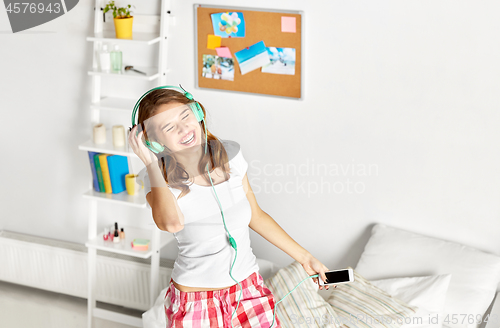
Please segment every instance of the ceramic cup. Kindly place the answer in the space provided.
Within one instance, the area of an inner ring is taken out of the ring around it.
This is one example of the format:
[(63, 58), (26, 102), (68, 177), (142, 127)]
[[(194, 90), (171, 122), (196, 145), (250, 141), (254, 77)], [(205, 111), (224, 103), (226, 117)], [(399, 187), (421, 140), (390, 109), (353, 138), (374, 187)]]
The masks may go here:
[(136, 183), (136, 177), (139, 175), (135, 174), (126, 174), (125, 179), (126, 189), (128, 194), (131, 195), (135, 195), (140, 189), (140, 185)]

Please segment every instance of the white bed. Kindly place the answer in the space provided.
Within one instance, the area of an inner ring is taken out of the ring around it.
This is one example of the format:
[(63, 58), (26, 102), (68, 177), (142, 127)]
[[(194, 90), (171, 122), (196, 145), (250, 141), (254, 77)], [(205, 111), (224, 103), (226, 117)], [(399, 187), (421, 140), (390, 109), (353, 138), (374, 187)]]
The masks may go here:
[[(498, 288), (500, 280), (500, 256), (480, 251), (464, 245), (422, 235), (382, 224), (375, 224), (372, 229), (372, 234), (354, 270), (359, 281), (363, 280), (371, 288), (384, 291), (389, 297), (406, 302), (407, 305), (419, 307), (417, 314), (439, 313), (439, 318), (444, 318), (447, 313), (449, 318), (455, 320), (445, 323), (441, 321), (437, 324), (401, 324), (400, 328), (496, 328), (500, 327), (500, 304)], [(301, 289), (297, 289), (278, 305), (277, 315), (281, 318), (297, 312), (305, 313), (299, 308), (310, 306), (314, 303), (298, 304), (303, 299), (314, 300), (315, 314), (326, 310), (330, 313), (341, 298), (336, 298), (336, 293), (340, 295), (342, 289), (319, 290), (310, 279)], [(289, 284), (294, 285), (308, 275), (304, 271), (301, 277), (287, 276), (287, 269), (294, 267), (293, 272), (301, 271), (299, 263), (295, 262), (284, 268), (278, 266), (267, 260), (258, 259), (260, 273), (278, 300), (283, 296), (272, 288), (273, 280), (279, 277), (292, 280)], [(164, 313), (163, 302), (167, 288), (161, 291), (154, 306), (143, 314), (143, 323), (145, 328), (166, 328), (166, 319)], [(290, 321), (282, 320), (282, 327), (341, 327), (333, 324), (317, 324), (293, 325)], [(473, 313), (478, 315), (480, 323), (466, 321), (471, 318)]]

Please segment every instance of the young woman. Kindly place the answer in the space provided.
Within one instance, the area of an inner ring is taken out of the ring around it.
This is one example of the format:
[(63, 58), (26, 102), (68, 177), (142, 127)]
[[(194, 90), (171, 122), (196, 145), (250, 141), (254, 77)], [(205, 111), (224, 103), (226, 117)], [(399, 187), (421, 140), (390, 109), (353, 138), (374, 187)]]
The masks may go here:
[[(165, 300), (167, 327), (264, 327), (282, 327), (277, 316), (273, 317), (276, 300), (269, 289), (265, 286), (250, 244), (249, 227), (299, 262), (309, 275), (319, 274), (326, 281), (325, 271), (329, 269), (297, 243), (265, 212), (258, 205), (246, 174), (248, 166), (237, 143), (230, 141), (221, 141), (208, 131), (203, 120), (199, 122), (189, 105), (194, 102), (183, 93), (170, 89), (158, 89), (149, 93), (141, 100), (138, 110), (138, 123), (130, 132), (129, 143), (137, 155), (145, 164), (147, 173), (144, 177), (146, 199), (152, 210), (153, 218), (159, 229), (173, 233), (178, 242), (179, 250)], [(237, 254), (228, 239), (227, 230), (236, 243)], [(149, 149), (144, 145), (145, 140), (152, 146), (155, 151)], [(200, 104), (201, 108), (206, 117), (205, 108)]]

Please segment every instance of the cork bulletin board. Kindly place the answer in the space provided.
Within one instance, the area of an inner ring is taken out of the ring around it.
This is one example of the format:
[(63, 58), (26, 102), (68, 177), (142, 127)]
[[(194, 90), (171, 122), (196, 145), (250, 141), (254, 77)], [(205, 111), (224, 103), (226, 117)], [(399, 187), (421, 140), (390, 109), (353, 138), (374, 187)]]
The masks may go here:
[[(302, 11), (277, 11), (232, 7), (222, 7), (194, 4), (195, 16), (195, 37), (196, 87), (276, 96), (288, 97), (296, 99), (302, 99)], [(231, 53), (234, 75), (233, 80), (223, 79), (216, 74), (207, 74), (208, 60), (206, 55), (218, 56), (218, 51), (207, 48), (209, 35), (214, 35), (214, 27), (211, 14), (226, 13), (230, 14), (235, 12), (242, 13), (244, 20), (244, 37), (221, 37), (219, 47), (227, 47)], [(264, 68), (256, 68), (242, 75), (243, 64), (241, 68), (235, 54), (250, 47), (262, 41), (266, 47), (275, 47), (274, 49), (294, 48), (295, 68), (292, 76), (291, 65), (288, 65), (288, 74), (279, 73), (263, 72)], [(291, 17), (295, 17), (295, 26), (290, 26), (295, 32), (285, 32), (282, 17), (290, 22)]]

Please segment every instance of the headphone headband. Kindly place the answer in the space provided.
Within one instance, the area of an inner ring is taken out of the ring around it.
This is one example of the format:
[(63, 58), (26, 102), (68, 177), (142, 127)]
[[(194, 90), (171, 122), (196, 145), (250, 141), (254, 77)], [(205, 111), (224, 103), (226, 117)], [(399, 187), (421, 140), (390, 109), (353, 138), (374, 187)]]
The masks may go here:
[[(130, 132), (136, 124), (136, 116), (140, 103), (144, 97), (152, 91), (159, 89), (166, 89), (168, 88), (182, 90), (182, 94), (188, 99), (192, 101), (188, 104), (196, 118), (198, 122), (204, 121), (204, 114), (202, 109), (198, 102), (194, 98), (191, 93), (187, 92), (179, 83), (179, 87), (175, 86), (161, 86), (153, 88), (149, 90), (141, 96), (135, 105), (132, 114), (132, 125), (129, 129)], [(146, 140), (146, 146), (151, 150), (156, 153), (163, 151), (164, 147), (154, 141), (151, 143)], [(139, 130), (137, 130), (138, 135)], [(206, 131), (206, 125), (205, 128)], [(205, 149), (206, 152), (206, 146)]]
[[(146, 95), (155, 90), (160, 89), (166, 89), (168, 88), (181, 90), (184, 96), (190, 100), (193, 100), (196, 104), (196, 110), (193, 110), (199, 122), (203, 119), (203, 112), (191, 93), (188, 92), (179, 84), (180, 87), (174, 86), (168, 86), (170, 85), (156, 87), (149, 90), (141, 96), (135, 105), (132, 114), (132, 127), (129, 128), (130, 131), (136, 124), (136, 114), (138, 110), (141, 101)], [(200, 117), (201, 115), (201, 119), (198, 119)]]

